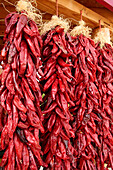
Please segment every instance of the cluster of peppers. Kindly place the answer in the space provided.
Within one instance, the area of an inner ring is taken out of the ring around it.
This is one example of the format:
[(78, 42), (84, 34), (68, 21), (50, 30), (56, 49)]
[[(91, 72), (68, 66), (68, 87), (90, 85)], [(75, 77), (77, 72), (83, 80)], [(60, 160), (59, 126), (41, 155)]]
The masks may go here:
[[(43, 36), (44, 42), (43, 53), (42, 53), (44, 65), (44, 80), (43, 82), (44, 86), (45, 98), (44, 108), (43, 106), (45, 117), (44, 122), (44, 126), (47, 131), (45, 133), (43, 137), (43, 141), (42, 145), (44, 153), (45, 160), (48, 165), (49, 163), (49, 169), (94, 169), (103, 170), (109, 167), (113, 168), (113, 151), (112, 146), (113, 142), (112, 131), (112, 75), (112, 67), (113, 59), (112, 55), (113, 49), (109, 44), (105, 44), (105, 48), (104, 46), (101, 50), (99, 44), (95, 44), (93, 40), (82, 35), (71, 37), (67, 32), (63, 38), (64, 31), (57, 31), (58, 25), (56, 28), (51, 30)], [(69, 115), (71, 112), (71, 117), (67, 117), (69, 124), (73, 128), (75, 137), (68, 135), (69, 131), (67, 133), (66, 127), (63, 126), (64, 133), (68, 138), (64, 140), (63, 146), (62, 144), (63, 140), (56, 139), (56, 137), (62, 133), (62, 120), (63, 118), (56, 110), (57, 107), (67, 112), (64, 108), (63, 104), (63, 100), (61, 97), (61, 91), (63, 94), (67, 101), (65, 107), (68, 103)], [(60, 118), (58, 126), (56, 126), (57, 119), (55, 115), (59, 114)], [(67, 146), (73, 148), (73, 158), (71, 152), (67, 148)], [(52, 109), (52, 103), (56, 100), (57, 104)], [(62, 74), (59, 75), (58, 66), (60, 66)], [(63, 155), (63, 151), (67, 155), (64, 159)], [(59, 127), (58, 131), (54, 133), (57, 127)], [(63, 79), (64, 75), (67, 81), (67, 82)], [(60, 78), (62, 81), (62, 85), (60, 80), (55, 80)], [(60, 163), (56, 160), (58, 156)], [(53, 140), (52, 134), (54, 134), (54, 138)], [(74, 159), (69, 159), (70, 156)], [(66, 144), (70, 142), (69, 146)], [(58, 52), (59, 56), (56, 56)], [(66, 91), (68, 95), (67, 99)], [(56, 60), (51, 60), (53, 58)], [(105, 82), (107, 83), (105, 86)]]
[(106, 170), (109, 166), (110, 167), (113, 169), (113, 131), (113, 95), (113, 49), (110, 45), (106, 43), (102, 49), (100, 47), (98, 42), (95, 47), (99, 53), (98, 61), (98, 65), (101, 69), (97, 74), (98, 77), (97, 77), (99, 85), (99, 90), (101, 97), (101, 104), (102, 108), (101, 112), (103, 113), (104, 117), (101, 117), (101, 123), (98, 127), (98, 130), (100, 134), (100, 140), (101, 146), (100, 151), (98, 147), (99, 156), (101, 157), (100, 161), (98, 158), (98, 160), (101, 166), (99, 168), (101, 169), (101, 167), (104, 169), (104, 164), (106, 163), (107, 165)]
[(44, 101), (45, 101), (42, 106), (44, 116), (44, 120), (43, 125), (44, 123), (45, 132), (42, 136), (42, 147), (44, 154), (44, 161), (48, 164), (48, 168), (51, 169), (63, 169), (68, 170), (72, 167), (75, 168), (75, 159), (77, 154), (76, 151), (71, 144), (70, 139), (75, 137), (74, 132), (70, 124), (70, 120), (73, 120), (73, 117), (70, 112), (69, 109), (68, 105), (73, 106), (74, 106), (74, 104), (72, 100), (74, 99), (74, 95), (72, 91), (71, 90), (71, 85), (74, 79), (74, 78), (71, 73), (71, 67), (73, 66), (70, 62), (70, 58), (72, 54), (71, 51), (70, 46), (67, 39), (71, 39), (69, 33), (65, 34), (64, 29), (59, 26), (57, 26), (53, 29), (52, 29), (46, 33), (43, 37), (43, 47), (42, 54), (43, 68), (44, 76), (42, 77), (43, 91), (45, 94)]
[(74, 66), (72, 70), (72, 74), (73, 76), (76, 80), (74, 87), (73, 85), (74, 99), (75, 107), (70, 107), (70, 111), (74, 118), (74, 121), (71, 122), (74, 130), (75, 132), (75, 138), (72, 142), (74, 148), (78, 153), (76, 161), (76, 169), (99, 169), (97, 160), (96, 162), (97, 154), (97, 148), (100, 148), (101, 146), (99, 138), (98, 129), (98, 125), (101, 121), (101, 117), (103, 117), (103, 113), (101, 111), (101, 96), (98, 87), (97, 71), (101, 68), (97, 65), (98, 59), (98, 52), (95, 48), (95, 46), (94, 41), (89, 38), (87, 38), (81, 34), (79, 36), (73, 37), (72, 38), (70, 42), (71, 45), (73, 50), (76, 57), (72, 57), (72, 63)]
[(5, 40), (5, 44), (1, 52), (1, 56), (3, 61), (2, 66), (3, 64), (3, 72), (1, 76), (1, 84), (0, 91), (1, 101), (1, 105), (5, 111), (5, 117), (3, 111), (0, 113), (2, 129), (1, 136), (1, 146), (2, 150), (6, 149), (5, 150), (0, 166), (6, 169), (10, 170), (19, 169), (19, 170), (24, 169), (37, 169), (41, 166), (47, 167), (47, 164), (44, 163), (41, 157), (42, 153), (39, 138), (39, 130), (44, 134), (44, 129), (42, 123), (43, 119), (43, 115), (41, 111), (40, 104), (42, 101), (42, 96), (39, 81), (40, 78), (43, 74), (41, 68), (41, 62), (40, 57), (41, 53), (40, 49), (42, 48), (43, 43), (36, 24), (33, 20), (28, 19), (28, 18), (23, 12), (19, 13), (15, 12), (8, 15), (5, 19), (5, 23), (6, 27), (4, 39)]
[[(112, 114), (113, 106), (113, 84), (113, 48), (108, 43), (101, 49), (99, 43), (95, 44), (93, 40), (84, 36), (81, 34), (75, 37), (71, 37), (69, 33), (65, 33), (63, 28), (57, 26), (47, 32), (41, 37), (38, 30), (37, 26), (34, 21), (27, 18), (25, 11), (20, 13), (15, 12), (8, 15), (5, 20), (6, 28), (4, 39), (5, 43), (4, 47), (1, 52), (2, 64), (4, 69), (0, 79), (0, 94), (1, 98), (0, 113), (0, 121), (1, 143), (0, 149), (5, 150), (0, 166), (5, 168), (7, 170), (20, 169), (26, 169), (37, 170), (43, 165), (44, 169), (67, 170), (72, 170), (76, 169), (85, 170), (95, 169), (100, 170), (108, 169), (110, 166), (113, 170), (113, 118)], [(45, 95), (42, 100), (42, 91)]]
[(111, 46), (107, 44), (103, 49), (100, 49), (99, 43), (95, 45), (94, 41), (89, 38), (87, 38), (81, 34), (81, 35), (72, 38), (70, 43), (74, 52), (75, 52), (76, 57), (72, 58), (72, 63), (74, 66), (72, 70), (72, 74), (76, 81), (75, 85), (73, 87), (75, 99), (74, 98), (75, 107), (70, 107), (70, 111), (74, 118), (74, 121), (71, 122), (75, 133), (75, 138), (72, 142), (73, 147), (78, 153), (76, 161), (76, 169), (94, 169), (103, 170), (109, 167), (113, 168), (113, 151), (112, 146), (113, 142), (112, 127), (112, 86), (112, 71), (113, 56), (112, 54), (113, 50)]

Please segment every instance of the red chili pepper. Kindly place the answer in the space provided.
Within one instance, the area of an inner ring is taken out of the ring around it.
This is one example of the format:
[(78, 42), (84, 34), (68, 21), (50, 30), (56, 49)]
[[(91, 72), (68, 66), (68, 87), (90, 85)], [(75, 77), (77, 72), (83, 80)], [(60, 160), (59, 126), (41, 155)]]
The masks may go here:
[(26, 24), (27, 24), (27, 16), (23, 14), (21, 14), (18, 21), (16, 28), (16, 32), (15, 37), (17, 38)]
[(11, 65), (12, 69), (12, 70), (16, 70), (17, 66), (16, 59), (17, 61), (17, 55), (15, 55), (13, 59), (13, 61)]
[(15, 106), (14, 104), (13, 107), (13, 119), (12, 126), (12, 130), (14, 133), (17, 126), (19, 117), (18, 116), (18, 111), (16, 107)]
[(16, 23), (19, 17), (19, 14), (17, 13), (16, 13), (12, 15), (11, 13), (10, 17), (11, 17), (10, 21), (8, 25), (6, 23), (7, 26), (5, 32), (6, 33), (8, 34), (12, 28)]
[(25, 136), (28, 142), (32, 145), (33, 145), (33, 147), (37, 148), (35, 149), (40, 149), (40, 146), (31, 132), (27, 130), (24, 130)]
[(23, 148), (23, 154), (22, 152), (23, 157), (22, 168), (25, 170), (27, 170), (29, 166), (29, 153), (26, 145), (24, 145)]
[(8, 14), (5, 18), (5, 25), (7, 26), (10, 18), (17, 12), (12, 12)]
[(26, 24), (23, 29), (23, 30), (27, 35), (31, 36), (35, 36), (37, 34), (33, 32), (27, 24)]
[(21, 89), (20, 89), (19, 85), (16, 80), (16, 73), (13, 69), (13, 79), (15, 87), (18, 92), (23, 99), (23, 94)]
[(58, 138), (58, 142), (59, 148), (63, 157), (62, 157), (64, 160), (67, 159), (66, 149), (64, 144), (61, 140), (61, 138)]
[(53, 64), (44, 78), (45, 80), (49, 78), (54, 72), (55, 74), (56, 69), (55, 68), (55, 64)]
[(61, 64), (59, 65), (63, 67), (67, 67), (74, 66), (72, 64), (68, 64), (64, 62), (62, 58), (58, 58), (58, 63)]
[(14, 57), (15, 56), (17, 51), (16, 52), (16, 48), (13, 42), (10, 46), (9, 50), (8, 59), (8, 63), (12, 63), (12, 61)]
[(65, 92), (65, 87), (61, 79), (59, 77), (59, 85), (61, 92)]
[(41, 125), (40, 122), (38, 115), (33, 111), (29, 110), (28, 115), (27, 113), (29, 121), (31, 125), (35, 127), (39, 127), (39, 129)]
[(10, 64), (6, 64), (6, 65), (2, 73), (2, 76), (1, 83), (4, 84), (7, 77), (10, 71)]
[(5, 101), (6, 101), (8, 91), (7, 93), (7, 89), (5, 90), (4, 91), (1, 96), (1, 104), (4, 109), (6, 109)]
[(16, 161), (18, 170), (21, 170), (21, 166), (19, 162), (17, 155), (16, 157)]
[(28, 129), (30, 125), (28, 122), (22, 123), (24, 122), (19, 121), (18, 126), (20, 129)]
[(36, 35), (34, 38), (35, 49), (36, 47), (36, 49), (39, 57), (41, 54), (41, 52), (39, 46), (38, 39)]
[(63, 112), (59, 109), (61, 108), (56, 107), (55, 110), (58, 115), (63, 119), (67, 119), (66, 118), (63, 114)]
[(7, 89), (11, 92), (10, 93), (14, 95), (15, 93), (14, 85), (13, 78), (13, 74), (14, 73), (10, 72), (7, 77), (6, 81), (6, 85)]
[(64, 52), (63, 53), (67, 54), (67, 50), (66, 50), (60, 35), (53, 35), (53, 37), (52, 37), (54, 41), (59, 48), (60, 49)]
[(17, 38), (15, 36), (14, 41), (14, 43), (17, 50), (18, 51), (20, 51), (21, 50), (20, 45), (22, 38), (22, 31)]
[(57, 93), (58, 89), (58, 79), (56, 79), (52, 85), (52, 87), (51, 91), (53, 100), (55, 100), (55, 97)]
[(20, 67), (19, 74), (22, 75), (24, 74), (27, 66), (27, 61), (28, 53), (27, 46), (25, 41), (22, 41), (21, 44), (21, 48), (19, 56), (20, 63)]
[(51, 51), (51, 53), (55, 54), (58, 50), (58, 48), (56, 44), (54, 43), (53, 42), (53, 47)]
[(60, 98), (57, 92), (56, 97), (56, 102), (60, 108), (62, 108), (61, 101), (60, 103)]
[(25, 122), (27, 118), (27, 115), (23, 112), (19, 111), (19, 115), (21, 120)]
[(8, 151), (9, 149), (8, 154), (8, 169), (11, 170), (11, 164), (12, 164), (11, 160), (13, 153), (14, 144), (13, 140), (14, 139), (10, 140), (9, 145)]
[(31, 170), (38, 170), (36, 162), (33, 154), (31, 150), (30, 149), (29, 147), (28, 149), (29, 153), (29, 157), (30, 165), (29, 166)]
[(60, 99), (62, 106), (63, 110), (65, 111), (63, 112), (68, 112), (68, 104), (63, 94), (64, 93), (60, 93)]
[(21, 165), (22, 161), (22, 154), (23, 148), (23, 144), (20, 140), (18, 136), (15, 134), (14, 139), (14, 143), (16, 154), (18, 158), (18, 160), (20, 163)]
[(44, 42), (44, 46), (46, 46), (50, 41), (52, 37), (55, 32), (55, 30), (50, 30), (45, 41)]
[(8, 37), (10, 44), (12, 43), (14, 36), (15, 32), (15, 28), (14, 28), (10, 31), (10, 35), (9, 33)]
[(36, 32), (38, 37), (40, 35), (38, 29), (37, 24), (32, 20), (30, 20), (29, 23), (31, 29), (35, 34)]
[(47, 124), (47, 127), (50, 132), (51, 132), (53, 126), (55, 122), (56, 118), (55, 114), (52, 114)]
[(26, 79), (24, 78), (22, 78), (23, 84), (25, 86), (26, 90), (29, 95), (32, 101), (33, 100), (34, 102), (34, 95), (33, 95), (31, 90), (28, 84)]
[(31, 50), (31, 51), (36, 58), (37, 58), (38, 54), (36, 51), (35, 47), (29, 36), (26, 34), (24, 36)]
[(49, 108), (47, 108), (49, 109), (42, 112), (44, 114), (45, 114), (52, 111), (57, 105), (56, 102), (53, 102)]
[(52, 132), (54, 135), (58, 136), (60, 132), (61, 128), (61, 123), (59, 118), (57, 118), (55, 123), (54, 128)]
[(53, 83), (56, 78), (56, 74), (53, 74), (49, 79), (44, 86), (44, 91), (46, 91)]
[(29, 54), (28, 55), (28, 67), (26, 77), (29, 77), (33, 74), (34, 66), (33, 62)]
[(19, 95), (15, 95), (14, 100), (13, 101), (15, 106), (21, 111), (25, 113), (27, 112), (27, 110), (23, 104), (22, 103), (18, 96)]
[(13, 150), (11, 162), (11, 169), (14, 170), (15, 168), (15, 160), (16, 158), (15, 151)]

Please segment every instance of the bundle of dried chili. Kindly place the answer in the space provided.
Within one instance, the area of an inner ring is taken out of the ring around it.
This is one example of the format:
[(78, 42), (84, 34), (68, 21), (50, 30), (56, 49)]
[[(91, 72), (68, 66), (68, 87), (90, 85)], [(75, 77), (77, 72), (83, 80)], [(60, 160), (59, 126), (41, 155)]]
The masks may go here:
[(7, 149), (6, 149), (2, 159), (0, 166), (3, 167), (13, 170), (11, 169), (25, 169), (38, 170), (41, 164), (43, 167), (47, 166), (42, 160), (41, 155), (40, 157), (41, 148), (39, 142), (39, 136), (38, 138), (39, 133), (39, 129), (35, 128), (30, 129), (24, 129), (17, 128), (14, 134), (12, 139), (10, 139)]
[(100, 131), (101, 131), (101, 151), (98, 149), (100, 160), (100, 165), (102, 164), (104, 170), (104, 164), (106, 164), (108, 169), (110, 166), (113, 170), (113, 146), (112, 148), (113, 142), (113, 128), (112, 123), (113, 125), (113, 119), (112, 115), (113, 107), (112, 103), (113, 101), (112, 96), (113, 98), (113, 92), (112, 88), (113, 84), (113, 49), (111, 45), (106, 43), (105, 43), (103, 47), (100, 47), (100, 43), (97, 43), (96, 45), (96, 49), (97, 49), (99, 53), (98, 61), (98, 65), (101, 69), (102, 71), (101, 75), (98, 69), (97, 73), (97, 77), (99, 85), (99, 89), (101, 94), (101, 101), (104, 115), (106, 116), (102, 118), (102, 123)]
[(70, 111), (74, 117), (74, 121), (72, 121), (73, 127), (75, 131), (75, 138), (72, 143), (74, 148), (78, 153), (76, 161), (76, 168), (81, 169), (105, 169), (105, 163), (107, 164), (107, 168), (109, 167), (113, 168), (113, 162), (112, 135), (112, 129), (111, 131), (112, 123), (112, 66), (113, 62), (112, 51), (112, 47), (107, 44), (101, 50), (98, 42), (95, 46), (94, 41), (81, 34), (74, 37), (72, 37), (72, 43), (74, 43), (74, 46), (71, 46), (72, 50), (75, 52), (76, 58), (72, 57), (72, 61), (73, 67), (72, 72), (73, 77), (77, 80), (73, 90), (75, 95), (74, 101), (75, 105), (74, 107), (70, 107)]
[(45, 93), (44, 100), (42, 107), (44, 109), (43, 114), (45, 115), (44, 117), (44, 121), (43, 123), (45, 128), (45, 132), (42, 136), (42, 146), (44, 153), (44, 157), (45, 163), (49, 164), (47, 169), (68, 169), (75, 168), (76, 161), (75, 158), (77, 153), (75, 149), (73, 148), (71, 144), (70, 139), (74, 137), (74, 132), (71, 126), (70, 127), (70, 122), (73, 118), (71, 114), (70, 113), (68, 105), (73, 106), (74, 106), (73, 100), (74, 96), (72, 90), (71, 92), (71, 88), (74, 78), (71, 73), (71, 71), (72, 65), (70, 61), (70, 57), (72, 54), (67, 40), (69, 35), (63, 31), (65, 30), (59, 26), (56, 26), (56, 27), (47, 32), (43, 37), (44, 42), (43, 43), (42, 59), (43, 61), (43, 69), (44, 75), (42, 79), (42, 84), (44, 85), (43, 92)]
[(97, 151), (98, 150), (96, 149), (101, 147), (100, 138), (101, 133), (99, 128), (100, 128), (102, 121), (103, 118), (107, 119), (106, 115), (103, 111), (101, 99), (102, 99), (101, 94), (99, 90), (99, 84), (97, 74), (97, 70), (102, 71), (102, 70), (98, 65), (98, 60), (99, 54), (97, 50), (95, 48), (95, 44), (93, 40), (88, 37), (88, 38), (82, 34), (81, 34), (71, 38), (70, 41), (71, 48), (76, 57), (72, 57), (72, 62), (73, 66), (72, 73), (73, 77), (76, 79), (75, 84), (73, 87), (74, 99), (75, 106), (74, 107), (70, 107), (70, 111), (74, 118), (73, 122), (72, 120), (72, 125), (75, 132), (75, 137), (72, 142), (74, 149), (79, 153), (76, 157), (76, 168), (79, 169), (96, 169), (97, 167), (95, 163), (96, 156), (98, 155)]
[[(20, 13), (16, 12), (9, 14), (5, 19), (6, 28), (5, 32), (4, 41), (5, 39), (5, 44), (1, 52), (1, 54), (4, 63), (3, 66), (4, 69), (2, 74), (0, 92), (1, 104), (7, 114), (3, 120), (5, 121), (4, 126), (1, 133), (1, 145), (2, 149), (6, 149), (2, 161), (1, 166), (7, 169), (34, 169), (34, 167), (38, 167), (43, 166), (47, 166), (42, 160), (41, 156), (42, 154), (39, 138), (39, 130), (44, 134), (44, 129), (42, 124), (43, 116), (40, 107), (40, 102), (42, 102), (42, 98), (39, 80), (40, 80), (40, 75), (43, 75), (41, 68), (40, 51), (42, 47), (42, 40), (40, 35), (36, 24), (33, 20), (28, 18), (24, 11)], [(20, 136), (17, 134), (20, 128)], [(21, 138), (25, 139), (24, 143), (21, 140)]]

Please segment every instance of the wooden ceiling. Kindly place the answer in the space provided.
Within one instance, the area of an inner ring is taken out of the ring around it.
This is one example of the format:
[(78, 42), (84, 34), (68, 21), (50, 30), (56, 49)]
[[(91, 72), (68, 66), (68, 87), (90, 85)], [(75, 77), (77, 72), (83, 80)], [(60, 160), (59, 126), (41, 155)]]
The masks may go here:
[[(59, 14), (61, 14), (65, 15), (63, 16), (72, 20), (72, 24), (75, 25), (77, 24), (76, 20), (80, 20), (80, 10), (83, 10), (83, 18), (87, 24), (89, 26), (93, 28), (97, 27), (99, 24), (98, 25), (98, 20), (102, 20), (101, 24), (110, 28), (112, 34), (113, 32), (113, 13), (106, 8), (100, 4), (95, 0), (58, 0), (59, 6)], [(38, 9), (42, 11), (43, 13), (43, 21), (51, 20), (50, 19), (53, 14), (55, 14), (55, 1), (57, 0), (37, 0)], [(16, 1), (14, 0), (7, 0), (7, 2), (5, 2), (5, 0), (0, 0), (0, 37), (3, 37), (5, 28), (4, 21), (5, 16), (8, 14), (8, 11), (13, 12), (11, 11), (15, 11), (15, 7), (13, 5), (9, 4), (8, 2), (10, 2), (14, 4), (15, 4)], [(2, 38), (0, 38), (0, 47), (1, 49)]]
[(88, 8), (89, 8), (99, 14), (105, 17), (106, 18), (111, 20), (112, 23), (113, 21), (113, 12), (106, 8), (95, 0), (74, 0), (77, 2), (87, 7)]

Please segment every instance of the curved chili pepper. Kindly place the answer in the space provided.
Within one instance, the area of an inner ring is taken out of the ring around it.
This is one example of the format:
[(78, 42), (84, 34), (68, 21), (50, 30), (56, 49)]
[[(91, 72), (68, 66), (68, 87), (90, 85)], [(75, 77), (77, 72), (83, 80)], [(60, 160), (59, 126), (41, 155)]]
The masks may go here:
[(44, 86), (44, 91), (46, 91), (53, 83), (56, 77), (56, 74), (54, 74), (50, 77), (52, 78), (49, 78), (49, 79)]
[(45, 114), (51, 111), (57, 106), (56, 102), (53, 102), (49, 108), (47, 108), (49, 109), (42, 112), (44, 114)]
[(27, 112), (27, 110), (23, 104), (22, 103), (18, 96), (19, 95), (15, 95), (14, 100), (13, 101), (15, 106), (21, 111), (25, 113)]
[(30, 165), (29, 166), (31, 170), (38, 170), (36, 162), (32, 152), (30, 149), (31, 148), (28, 148), (29, 154)]
[(15, 37), (14, 39), (14, 43), (17, 50), (18, 51), (20, 51), (21, 50), (20, 45), (22, 38), (22, 32), (20, 33), (18, 38)]
[(26, 90), (29, 95), (32, 101), (33, 100), (34, 102), (34, 95), (33, 95), (31, 90), (28, 84), (26, 79), (24, 78), (22, 78), (23, 84), (25, 86)]
[(6, 81), (6, 85), (7, 89), (11, 92), (10, 93), (14, 95), (15, 93), (14, 85), (13, 78), (13, 74), (14, 73), (10, 72), (7, 77)]
[(18, 21), (16, 28), (16, 32), (15, 37), (17, 38), (26, 24), (27, 24), (27, 16), (23, 14), (21, 14)]
[(26, 102), (28, 106), (31, 110), (36, 111), (35, 106), (34, 108), (34, 103), (33, 102), (30, 98), (24, 87), (22, 87), (22, 89), (26, 99)]
[(21, 44), (21, 48), (19, 56), (20, 63), (20, 67), (19, 74), (22, 75), (23, 75), (26, 69), (27, 65), (27, 61), (28, 53), (27, 46), (24, 40), (23, 42), (22, 40)]
[(25, 136), (28, 142), (33, 145), (33, 147), (37, 148), (35, 149), (40, 149), (40, 147), (38, 143), (33, 135), (30, 131), (26, 130), (24, 130)]
[(15, 105), (13, 105), (13, 118), (12, 122), (13, 120), (12, 125), (12, 130), (14, 133), (18, 124), (19, 116), (18, 115), (18, 111)]
[(23, 157), (23, 161), (22, 168), (26, 170), (28, 169), (29, 165), (29, 153), (26, 145), (24, 145), (23, 148), (23, 154), (22, 152)]
[(24, 36), (33, 54), (37, 59), (38, 53), (36, 51), (36, 50), (33, 43), (30, 38), (26, 33)]
[(4, 109), (6, 109), (5, 101), (6, 101), (8, 91), (7, 93), (7, 89), (5, 90), (4, 91), (1, 96), (1, 104)]
[(14, 57), (15, 56), (17, 51), (16, 52), (16, 48), (13, 42), (10, 46), (9, 50), (8, 59), (8, 63), (12, 63), (12, 61)]
[[(6, 33), (8, 34), (13, 26), (15, 25), (19, 17), (19, 14), (18, 13), (14, 13), (13, 16), (11, 13), (10, 18), (11, 18), (9, 23), (8, 26), (6, 21), (6, 25), (7, 25), (5, 32)], [(8, 17), (6, 20), (9, 19)]]
[(2, 76), (1, 83), (4, 84), (7, 77), (10, 71), (10, 64), (7, 64), (4, 69), (2, 73)]
[(18, 92), (21, 96), (23, 99), (23, 95), (21, 90), (16, 80), (16, 73), (13, 69), (13, 79), (15, 87)]

